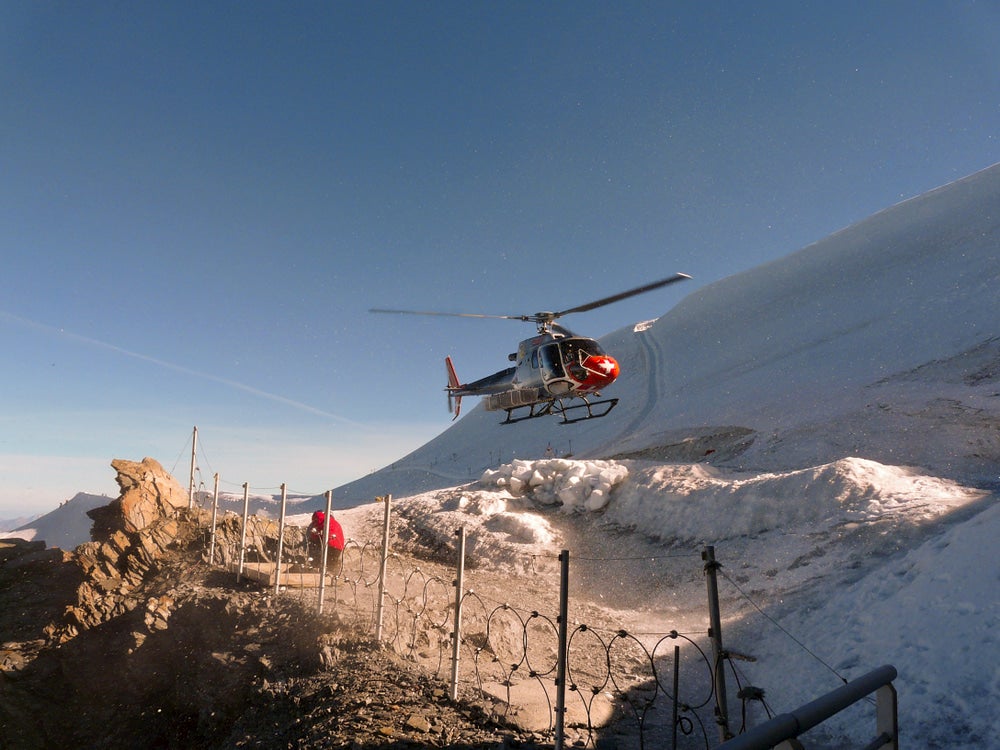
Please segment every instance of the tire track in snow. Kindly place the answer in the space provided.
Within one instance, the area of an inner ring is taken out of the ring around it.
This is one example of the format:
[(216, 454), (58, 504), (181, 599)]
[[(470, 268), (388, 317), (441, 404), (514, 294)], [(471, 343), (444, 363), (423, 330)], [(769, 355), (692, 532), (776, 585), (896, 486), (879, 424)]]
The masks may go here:
[(634, 433), (641, 426), (655, 406), (658, 399), (658, 380), (656, 372), (662, 359), (662, 353), (654, 335), (648, 335), (648, 329), (636, 333), (642, 353), (646, 361), (647, 372), (646, 399), (638, 414), (621, 432), (614, 442), (624, 439)]

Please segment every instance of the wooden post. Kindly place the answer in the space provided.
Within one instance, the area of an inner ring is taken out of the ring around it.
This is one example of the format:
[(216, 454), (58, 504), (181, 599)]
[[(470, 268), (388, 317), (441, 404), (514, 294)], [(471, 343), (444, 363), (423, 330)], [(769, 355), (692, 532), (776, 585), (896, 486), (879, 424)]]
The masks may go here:
[(244, 493), (241, 538), (240, 549), (239, 564), (237, 576), (237, 583), (240, 582), (244, 568), (245, 559), (249, 501), (248, 498), (248, 489), (249, 485), (246, 481), (243, 485)]
[(193, 429), (189, 484), (189, 502), (188, 507), (190, 510), (193, 506), (195, 480), (197, 441), (197, 437), (198, 431), (196, 425)]
[(324, 606), (326, 574), (328, 558), (329, 540), (329, 531), (331, 522), (332, 502), (332, 490), (328, 490), (325, 494), (325, 519), (323, 533), (323, 539), (320, 569), (319, 597), (318, 614), (322, 614)]
[(211, 527), (209, 565), (214, 564), (214, 553), (216, 541), (216, 533), (219, 487), (219, 474), (215, 472), (214, 479), (213, 508)]

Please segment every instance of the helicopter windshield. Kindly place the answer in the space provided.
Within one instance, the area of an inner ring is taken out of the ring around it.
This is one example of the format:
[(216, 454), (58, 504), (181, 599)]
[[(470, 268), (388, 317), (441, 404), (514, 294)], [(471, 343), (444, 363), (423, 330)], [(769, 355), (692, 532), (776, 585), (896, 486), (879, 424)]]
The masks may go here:
[(584, 382), (589, 374), (583, 363), (591, 356), (605, 354), (597, 342), (591, 339), (575, 338), (564, 340), (560, 342), (565, 369), (570, 376), (578, 382)]
[(590, 356), (605, 354), (596, 341), (589, 339), (569, 339), (559, 342), (562, 348), (563, 362), (567, 365), (576, 364), (580, 364)]

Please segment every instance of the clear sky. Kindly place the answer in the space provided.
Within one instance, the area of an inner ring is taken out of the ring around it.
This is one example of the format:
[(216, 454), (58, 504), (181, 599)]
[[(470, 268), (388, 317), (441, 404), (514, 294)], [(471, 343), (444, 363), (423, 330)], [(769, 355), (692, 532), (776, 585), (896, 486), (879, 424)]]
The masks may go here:
[(595, 336), (662, 314), (697, 287), (790, 253), (876, 211), (1000, 161), (1000, 3), (975, 1), (614, 3), (334, 2), (39, 3), (14, 0), (0, 7), (0, 518), (47, 511), (79, 491), (117, 493), (111, 459), (153, 456), (187, 482), (191, 428), (199, 425), (201, 479), (220, 473), (223, 487), (319, 493), (384, 466), (447, 428), (443, 357), (451, 353), (464, 380), (498, 371), (531, 326), (519, 322), (371, 315), (371, 306), (514, 314), (571, 307), (683, 270), (695, 280), (564, 320), (573, 329)]

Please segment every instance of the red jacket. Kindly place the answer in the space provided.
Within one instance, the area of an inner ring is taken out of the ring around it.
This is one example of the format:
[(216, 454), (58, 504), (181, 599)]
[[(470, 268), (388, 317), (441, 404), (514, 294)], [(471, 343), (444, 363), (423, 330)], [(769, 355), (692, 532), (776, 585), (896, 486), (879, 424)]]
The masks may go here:
[[(340, 550), (344, 550), (344, 537), (342, 528), (339, 522), (331, 514), (329, 525), (329, 534), (328, 543), (330, 548)], [(317, 511), (313, 513), (311, 524), (308, 529), (310, 543), (319, 544), (322, 537), (325, 520), (325, 513), (322, 511)]]

